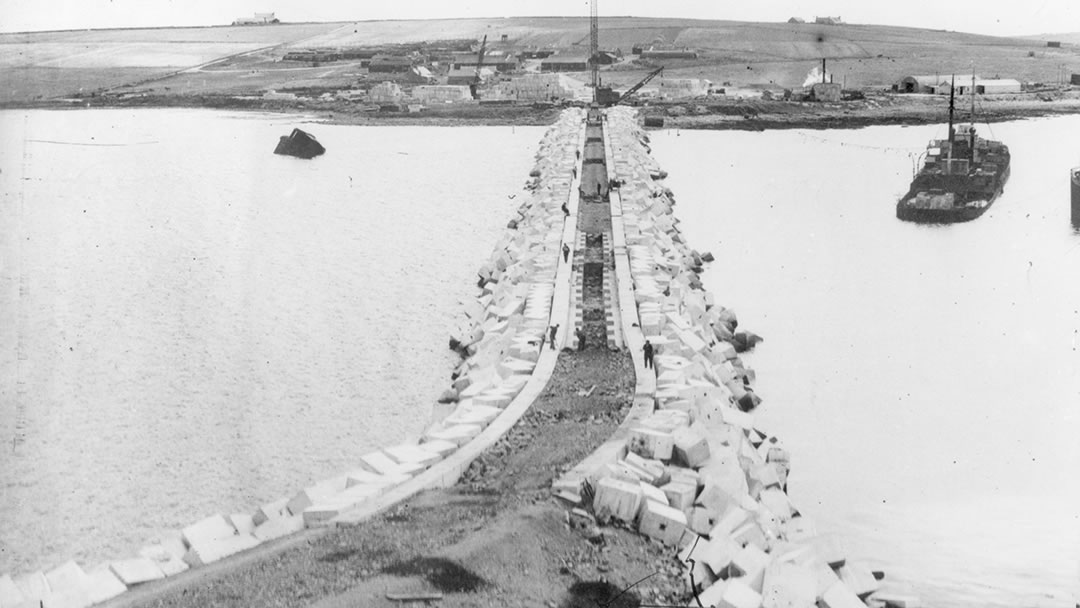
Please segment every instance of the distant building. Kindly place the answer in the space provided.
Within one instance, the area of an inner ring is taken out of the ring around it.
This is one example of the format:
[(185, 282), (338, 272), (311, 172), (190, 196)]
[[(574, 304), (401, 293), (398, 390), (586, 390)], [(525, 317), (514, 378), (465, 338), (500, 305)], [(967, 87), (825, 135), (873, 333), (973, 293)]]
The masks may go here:
[(811, 88), (811, 95), (814, 100), (828, 102), (837, 102), (841, 100), (841, 84), (837, 83), (814, 83)]
[(697, 59), (699, 55), (695, 52), (687, 49), (650, 49), (641, 51), (640, 55), (642, 59), (655, 59), (659, 60), (672, 59)]
[(519, 59), (543, 59), (549, 57), (554, 54), (554, 50), (529, 50), (523, 51), (518, 55)]
[(409, 73), (413, 66), (413, 61), (411, 57), (388, 55), (375, 55), (367, 66), (370, 73)]
[(805, 19), (798, 17), (792, 17), (786, 22), (794, 24), (800, 24), (805, 23)]
[(707, 94), (711, 84), (709, 80), (702, 79), (680, 78), (661, 78), (659, 84), (659, 96), (664, 99), (671, 99), (690, 98), (702, 96)]
[(1017, 93), (1021, 92), (1022, 88), (1020, 82), (1014, 79), (994, 79), (978, 80), (975, 81), (975, 90), (976, 94), (994, 94)]
[(1070, 84), (1073, 85), (1080, 85), (1080, 74), (1071, 74), (1070, 80)]
[(331, 62), (340, 60), (342, 58), (340, 53), (331, 49), (296, 49), (286, 53), (282, 60), (289, 61), (314, 62)]
[(589, 69), (587, 56), (568, 56), (558, 55), (547, 58), (541, 61), (541, 72), (577, 72), (586, 71)]
[(241, 26), (250, 25), (263, 25), (276, 24), (280, 23), (280, 20), (276, 18), (274, 13), (255, 13), (253, 17), (241, 17), (236, 19), (232, 24)]
[[(952, 75), (948, 74), (936, 74), (934, 75), (915, 75), (902, 77), (896, 87), (897, 91), (903, 93), (948, 94)], [(957, 92), (963, 94), (965, 83), (971, 83), (972, 75), (956, 75)]]
[(844, 24), (840, 16), (833, 17), (829, 16), (824, 17), (815, 17), (815, 24), (833, 25), (837, 25)]
[(382, 82), (371, 89), (369, 96), (371, 103), (378, 104), (394, 104), (398, 103), (403, 99), (404, 95), (402, 90), (398, 84), (393, 82)]
[(499, 72), (510, 72), (516, 70), (518, 66), (518, 62), (517, 58), (511, 56), (493, 55), (485, 55), (481, 63), (478, 55), (474, 54), (467, 55), (456, 55), (453, 60), (456, 68), (471, 68), (475, 69), (479, 62), (484, 67), (490, 67)]
[(434, 74), (425, 66), (413, 66), (408, 73), (407, 82), (423, 84), (430, 84), (434, 83), (436, 79)]
[[(448, 72), (447, 77), (447, 85), (464, 86), (475, 84), (476, 80), (476, 67), (469, 69), (453, 69)], [(480, 77), (481, 82), (490, 79), (494, 74), (494, 69), (487, 67), (482, 67)]]
[(1047, 47), (1054, 48), (1060, 48), (1061, 46), (1061, 42), (1059, 41), (1048, 41), (1047, 43)]
[(469, 101), (472, 97), (468, 86), (432, 85), (421, 85), (413, 88), (412, 93), (412, 98), (416, 100), (431, 103), (455, 103)]

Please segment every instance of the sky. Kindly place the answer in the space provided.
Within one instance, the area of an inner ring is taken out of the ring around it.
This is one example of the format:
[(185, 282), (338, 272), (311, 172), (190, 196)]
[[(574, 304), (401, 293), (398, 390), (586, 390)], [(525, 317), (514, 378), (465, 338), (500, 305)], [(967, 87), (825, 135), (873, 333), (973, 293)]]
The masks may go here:
[[(588, 16), (588, 0), (460, 0), (456, 1), (406, 0), (379, 2), (365, 0), (0, 0), (0, 32), (123, 27), (227, 25), (238, 17), (260, 12), (275, 12), (282, 21), (347, 21), (351, 20), (526, 16)], [(951, 30), (1001, 36), (1080, 32), (1080, 0), (823, 0), (812, 2), (788, 0), (731, 1), (723, 0), (600, 0), (599, 14), (779, 22), (792, 17), (839, 16), (849, 23), (881, 24)]]

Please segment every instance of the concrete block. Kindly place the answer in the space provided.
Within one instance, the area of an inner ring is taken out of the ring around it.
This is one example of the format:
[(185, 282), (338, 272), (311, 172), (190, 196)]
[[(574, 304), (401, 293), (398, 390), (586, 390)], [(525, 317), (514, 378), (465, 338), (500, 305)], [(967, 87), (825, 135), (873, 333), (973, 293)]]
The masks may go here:
[(666, 467), (662, 461), (645, 458), (633, 452), (628, 452), (622, 462), (634, 470), (644, 472), (645, 476), (643, 480), (653, 485), (662, 485), (669, 480)]
[(762, 601), (762, 596), (743, 580), (740, 578), (733, 578), (728, 580), (728, 582), (721, 599), (718, 608), (760, 608)]
[[(292, 497), (287, 504), (287, 508), (290, 514), (295, 515), (302, 513), (306, 508), (316, 503), (325, 498), (333, 495), (345, 489), (347, 483), (347, 479), (344, 475), (339, 477), (322, 481), (302, 490)], [(362, 460), (366, 457), (361, 457)]]
[(693, 485), (696, 489), (700, 489), (702, 485), (699, 473), (695, 470), (675, 465), (670, 465), (665, 468), (671, 482), (678, 482)]
[(765, 551), (752, 544), (747, 544), (736, 554), (731, 563), (730, 574), (741, 578), (746, 585), (760, 593), (762, 589), (765, 570), (769, 563), (770, 557)]
[(815, 576), (811, 568), (801, 565), (774, 561), (765, 569), (762, 593), (762, 608), (813, 608), (818, 596)]
[(140, 557), (114, 561), (109, 564), (109, 568), (118, 579), (128, 587), (142, 583), (165, 578), (165, 574), (154, 560)]
[[(398, 462), (382, 451), (376, 451), (360, 457), (360, 464), (362, 468), (382, 475), (403, 474), (412, 475), (423, 470), (426, 466), (419, 463), (402, 463)], [(336, 489), (335, 492), (344, 489), (344, 483), (341, 487)], [(300, 512), (289, 510), (294, 514)]]
[(254, 535), (236, 535), (231, 537), (201, 541), (190, 547), (189, 551), (184, 555), (184, 561), (192, 567), (200, 567), (220, 560), (224, 558), (252, 548), (261, 543)]
[(23, 603), (26, 599), (19, 587), (9, 575), (0, 576), (0, 608), (13, 608), (18, 605)]
[(513, 401), (513, 396), (505, 392), (494, 390), (486, 390), (473, 397), (472, 401), (474, 405), (486, 407), (493, 407), (501, 410), (509, 405)]
[(465, 424), (485, 426), (503, 412), (499, 407), (477, 405), (474, 401), (470, 406), (464, 407), (460, 407), (443, 421), (447, 427), (458, 424)]
[(269, 520), (287, 516), (289, 515), (287, 507), (290, 498), (282, 498), (263, 505), (257, 509), (252, 518), (253, 524), (257, 526)]
[(693, 508), (693, 504), (696, 497), (697, 490), (696, 485), (691, 483), (672, 481), (660, 488), (666, 497), (668, 505), (681, 511), (687, 513)]
[[(84, 590), (89, 580), (88, 576), (80, 566), (73, 561), (69, 561), (44, 573), (47, 584), (47, 591), (45, 595), (65, 594), (75, 590)], [(37, 592), (42, 591), (38, 585)], [(40, 583), (40, 578), (35, 582)]]
[(426, 441), (418, 445), (420, 449), (431, 452), (439, 456), (441, 459), (447, 457), (458, 449), (457, 444), (443, 440), (432, 440), (430, 441)]
[(301, 531), (305, 528), (303, 514), (294, 515), (290, 515), (266, 521), (256, 527), (253, 534), (256, 539), (262, 542), (266, 542), (278, 538)]
[(696, 533), (702, 535), (708, 535), (715, 526), (717, 519), (716, 515), (707, 508), (695, 506), (691, 510), (689, 516), (689, 528)]
[(255, 526), (252, 515), (243, 513), (239, 513), (235, 514), (230, 514), (227, 519), (237, 533), (242, 534), (249, 534), (253, 531)]
[(843, 566), (846, 560), (847, 551), (843, 542), (838, 536), (831, 534), (824, 534), (811, 538), (810, 542), (823, 562), (835, 569)]
[(737, 409), (728, 407), (723, 412), (724, 422), (743, 429), (752, 429), (754, 424), (754, 415)]
[[(714, 518), (718, 520), (734, 506), (738, 505), (736, 498), (732, 496), (719, 485), (707, 483), (696, 499), (695, 505), (703, 508), (711, 514)], [(724, 533), (731, 533), (730, 529)]]
[(185, 544), (189, 548), (196, 544), (226, 538), (236, 534), (235, 529), (222, 515), (216, 514), (203, 519), (182, 529), (181, 533)]
[(368, 499), (378, 495), (383, 491), (384, 486), (374, 485), (358, 485), (349, 488), (339, 493), (321, 499), (303, 511), (303, 520), (306, 528), (316, 527), (324, 524), (343, 512), (352, 508)]
[(781, 482), (775, 465), (767, 463), (754, 466), (750, 471), (750, 476), (761, 484), (765, 488), (781, 488)]
[(698, 429), (688, 428), (679, 428), (672, 433), (673, 445), (673, 450), (676, 460), (690, 467), (698, 467), (708, 461), (710, 454), (709, 444), (706, 438)]
[(879, 581), (875, 578), (870, 570), (857, 563), (847, 560), (843, 565), (836, 569), (836, 572), (843, 583), (857, 596), (862, 598), (878, 590), (881, 586)]
[(683, 512), (666, 505), (646, 499), (639, 526), (639, 532), (659, 541), (666, 545), (673, 546), (677, 544), (686, 528), (687, 521)]
[[(692, 589), (698, 593), (700, 597), (705, 598), (704, 592), (717, 582), (717, 578), (705, 564), (699, 561), (695, 560), (689, 566), (686, 571), (686, 581), (688, 589)], [(722, 589), (720, 589), (715, 601), (718, 602), (722, 594)], [(702, 605), (706, 606), (710, 606), (715, 604), (707, 604), (703, 598)]]
[(840, 582), (833, 568), (816, 557), (815, 559), (809, 562), (808, 566), (812, 568), (817, 582), (817, 594), (820, 599), (829, 589)]
[(704, 546), (699, 542), (697, 553), (697, 559), (705, 563), (718, 578), (727, 578), (729, 566), (742, 547), (727, 536), (713, 536)]
[(173, 576), (189, 569), (189, 565), (183, 561), (183, 557), (186, 552), (186, 548), (181, 538), (177, 537), (168, 538), (154, 544), (148, 545), (140, 549), (139, 556), (153, 561), (166, 576)]
[[(638, 483), (642, 491), (644, 502), (655, 502), (665, 506), (669, 506), (666, 494), (659, 488), (643, 481)], [(644, 503), (642, 507), (644, 509)]]
[(732, 532), (732, 538), (744, 545), (751, 544), (764, 551), (768, 551), (771, 545), (770, 541), (757, 521), (751, 520), (741, 525)]
[(32, 602), (47, 597), (50, 593), (50, 587), (43, 572), (38, 571), (17, 577), (14, 581), (19, 590), (26, 600)]
[(822, 595), (819, 604), (822, 608), (866, 608), (866, 604), (861, 601), (843, 582), (837, 581)]
[(782, 523), (791, 520), (794, 510), (786, 493), (776, 488), (768, 488), (761, 491), (758, 499), (760, 503), (777, 517)]
[(101, 566), (93, 569), (87, 573), (89, 580), (87, 584), (87, 593), (92, 603), (100, 603), (118, 596), (126, 591), (127, 587), (118, 579), (106, 565)]
[(885, 603), (885, 608), (920, 608), (921, 604), (918, 598), (914, 596), (889, 593), (878, 593), (874, 595), (874, 600)]
[(463, 445), (476, 436), (482, 431), (482, 426), (474, 424), (456, 424), (437, 431), (429, 432), (424, 435), (426, 439), (449, 441), (459, 446)]
[(728, 584), (727, 580), (717, 580), (699, 594), (698, 599), (704, 608), (715, 608), (721, 604), (725, 592)]
[(382, 451), (399, 465), (419, 465), (426, 468), (443, 459), (440, 455), (434, 452), (422, 449), (416, 445), (412, 444), (404, 444), (385, 448)]
[(600, 520), (608, 516), (627, 522), (633, 522), (639, 510), (643, 497), (639, 484), (606, 478), (597, 483), (594, 501), (594, 511)]
[(673, 434), (646, 428), (636, 427), (630, 429), (627, 441), (627, 450), (648, 459), (670, 460), (673, 448)]
[(411, 478), (411, 475), (400, 473), (392, 473), (387, 475), (383, 475), (362, 469), (351, 472), (345, 475), (346, 481), (346, 489), (359, 485), (379, 485), (387, 487), (399, 484)]

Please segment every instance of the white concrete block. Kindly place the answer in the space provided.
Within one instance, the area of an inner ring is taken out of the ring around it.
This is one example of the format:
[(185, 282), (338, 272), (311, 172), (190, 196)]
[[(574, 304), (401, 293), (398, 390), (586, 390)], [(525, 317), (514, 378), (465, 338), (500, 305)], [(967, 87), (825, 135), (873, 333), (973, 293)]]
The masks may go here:
[(789, 541), (806, 541), (818, 535), (816, 526), (811, 519), (801, 515), (793, 518), (781, 524), (781, 537)]
[(189, 565), (182, 560), (186, 550), (183, 540), (178, 536), (164, 539), (157, 543), (145, 546), (139, 550), (139, 556), (153, 561), (166, 576), (173, 576), (189, 569)]
[(642, 480), (653, 485), (662, 485), (669, 480), (666, 468), (662, 461), (645, 458), (633, 452), (628, 452), (622, 462), (636, 471), (640, 471), (644, 473)]
[(885, 608), (921, 608), (920, 600), (916, 596), (904, 595), (892, 593), (878, 593), (874, 595), (874, 600), (884, 602)]
[(660, 488), (666, 497), (669, 505), (687, 514), (693, 508), (693, 504), (696, 497), (696, 485), (686, 482), (672, 481)]
[(77, 591), (84, 591), (90, 579), (82, 568), (73, 561), (69, 561), (44, 573), (47, 584), (48, 591), (47, 595), (54, 595), (58, 594), (67, 595)]
[(866, 608), (866, 604), (861, 601), (843, 582), (838, 581), (829, 588), (822, 596), (819, 605), (823, 608)]
[(107, 566), (103, 565), (92, 570), (87, 573), (89, 580), (87, 587), (88, 595), (92, 603), (100, 603), (118, 596), (126, 591), (127, 587), (117, 578)]
[(750, 472), (750, 476), (761, 483), (764, 488), (780, 488), (781, 484), (776, 465), (769, 463), (759, 464), (753, 467)]
[(236, 535), (231, 537), (201, 541), (192, 546), (184, 556), (184, 560), (192, 567), (200, 567), (220, 560), (227, 557), (255, 547), (261, 542), (252, 535)]
[(113, 561), (109, 564), (109, 568), (118, 579), (128, 587), (142, 583), (165, 578), (165, 574), (155, 561), (141, 557)]
[(733, 407), (728, 407), (723, 412), (724, 422), (743, 429), (752, 429), (754, 424), (754, 418), (753, 414), (745, 412)]
[(692, 508), (688, 518), (690, 529), (696, 533), (702, 535), (708, 535), (715, 525), (718, 519), (713, 512), (706, 508), (696, 506)]
[(265, 542), (301, 531), (305, 528), (303, 514), (298, 514), (272, 519), (261, 524), (255, 528), (253, 535), (258, 541)]
[(505, 392), (494, 390), (488, 390), (480, 393), (471, 399), (474, 405), (486, 407), (493, 407), (501, 410), (509, 405), (513, 401), (513, 396)]
[(669, 505), (666, 494), (659, 488), (643, 481), (638, 483), (642, 491), (642, 495), (646, 502), (655, 502), (667, 506)]
[(753, 589), (742, 578), (733, 578), (729, 579), (718, 608), (760, 608), (762, 601), (761, 595)]
[(404, 444), (385, 448), (382, 451), (398, 464), (403, 465), (419, 465), (426, 468), (439, 461), (443, 458), (439, 454), (422, 449), (416, 445), (410, 444)]
[(715, 575), (722, 578), (726, 578), (728, 574), (727, 568), (738, 553), (743, 548), (727, 536), (713, 536), (704, 546), (699, 542), (699, 549), (695, 552), (699, 560), (706, 564)]
[[(383, 451), (377, 451), (361, 456), (360, 460), (361, 467), (368, 470), (382, 475), (403, 474), (413, 475), (427, 467), (418, 463), (400, 463), (396, 461)], [(344, 484), (336, 490), (339, 491), (344, 488)], [(299, 511), (291, 511), (295, 514)]]
[(287, 508), (289, 498), (285, 497), (263, 505), (258, 508), (254, 514), (252, 520), (254, 525), (257, 526), (269, 520), (287, 516), (289, 515)]
[(430, 440), (422, 443), (416, 446), (423, 450), (431, 452), (437, 455), (442, 459), (448, 456), (457, 450), (459, 446), (455, 443), (443, 440)]
[(292, 497), (287, 504), (287, 508), (290, 514), (295, 515), (302, 513), (306, 508), (329, 496), (331, 496), (345, 489), (348, 479), (344, 476), (334, 478), (319, 482), (302, 490)]
[(785, 522), (792, 518), (794, 510), (786, 493), (776, 488), (768, 488), (760, 492), (758, 499), (760, 503), (777, 517), (781, 522)]
[(713, 584), (707, 587), (704, 591), (699, 594), (698, 599), (705, 608), (715, 608), (721, 604), (725, 592), (728, 584), (728, 580), (716, 580)]
[(816, 557), (806, 565), (813, 569), (817, 582), (817, 593), (819, 598), (823, 596), (826, 592), (836, 584), (840, 583), (839, 578), (832, 567)]
[(249, 534), (253, 532), (255, 526), (252, 515), (241, 513), (230, 514), (227, 519), (237, 533), (242, 534)]
[(732, 533), (731, 537), (742, 545), (751, 544), (764, 551), (768, 551), (770, 547), (769, 539), (765, 535), (763, 529), (757, 521), (751, 520), (736, 528)]
[(847, 550), (842, 540), (837, 536), (833, 534), (823, 534), (810, 539), (810, 542), (815, 549), (819, 557), (827, 564), (834, 569), (842, 566), (846, 560)]
[(50, 587), (43, 572), (39, 571), (31, 573), (25, 574), (14, 579), (15, 583), (27, 601), (32, 601), (41, 599), (50, 595)]
[(671, 459), (673, 444), (672, 434), (647, 428), (637, 427), (630, 429), (627, 441), (627, 450), (648, 459), (667, 460)]
[(458, 424), (441, 430), (429, 432), (425, 434), (425, 438), (436, 440), (445, 440), (456, 444), (460, 446), (463, 445), (476, 436), (482, 431), (482, 427), (474, 424)]
[(306, 527), (316, 527), (324, 524), (329, 520), (371, 498), (378, 495), (383, 491), (384, 487), (376, 485), (358, 485), (331, 496), (323, 498), (303, 511), (303, 520)]
[(709, 444), (706, 438), (698, 429), (690, 428), (679, 428), (672, 433), (673, 449), (676, 459), (690, 467), (698, 467), (708, 461), (710, 454)]
[(853, 593), (860, 597), (864, 597), (878, 590), (881, 586), (879, 581), (875, 578), (870, 570), (857, 563), (847, 560), (843, 565), (836, 569), (836, 571), (840, 579)]
[(686, 528), (687, 520), (683, 512), (661, 503), (646, 499), (639, 526), (639, 532), (659, 541), (666, 545), (673, 546), (677, 544)]
[(0, 576), (0, 608), (13, 608), (27, 600), (26, 599), (19, 587), (9, 575)]
[(765, 570), (762, 593), (762, 608), (810, 608), (814, 606), (817, 598), (817, 586), (815, 576), (811, 568), (797, 564), (773, 561)]
[(594, 511), (600, 519), (609, 516), (627, 522), (633, 522), (639, 510), (643, 497), (639, 484), (606, 478), (597, 483), (594, 501)]
[(183, 528), (181, 532), (183, 540), (188, 548), (199, 543), (225, 538), (235, 535), (235, 529), (221, 514), (215, 514)]
[(769, 563), (771, 557), (764, 551), (751, 543), (741, 549), (732, 560), (732, 575), (740, 577), (747, 586), (760, 593), (762, 589), (765, 570)]
[(469, 407), (460, 407), (443, 421), (447, 427), (459, 424), (479, 425), (485, 426), (503, 412), (500, 408), (491, 406), (484, 406), (478, 405), (473, 402)]

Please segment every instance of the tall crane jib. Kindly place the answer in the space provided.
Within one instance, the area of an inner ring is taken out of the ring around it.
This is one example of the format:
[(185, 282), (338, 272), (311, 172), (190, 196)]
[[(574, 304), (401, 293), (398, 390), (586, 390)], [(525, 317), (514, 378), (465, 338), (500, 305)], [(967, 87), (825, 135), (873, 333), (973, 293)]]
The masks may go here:
[(479, 99), (480, 96), (479, 91), (480, 86), (482, 83), (482, 72), (481, 72), (486, 49), (486, 43), (487, 35), (484, 35), (478, 52), (476, 69), (473, 83), (470, 86), (470, 93), (474, 99)]
[(589, 62), (591, 65), (591, 85), (594, 91), (594, 101), (598, 101), (595, 98), (595, 92), (599, 85), (599, 76), (598, 72), (599, 66), (599, 45), (598, 34), (599, 30), (598, 23), (598, 0), (591, 0), (590, 29), (590, 49)]

